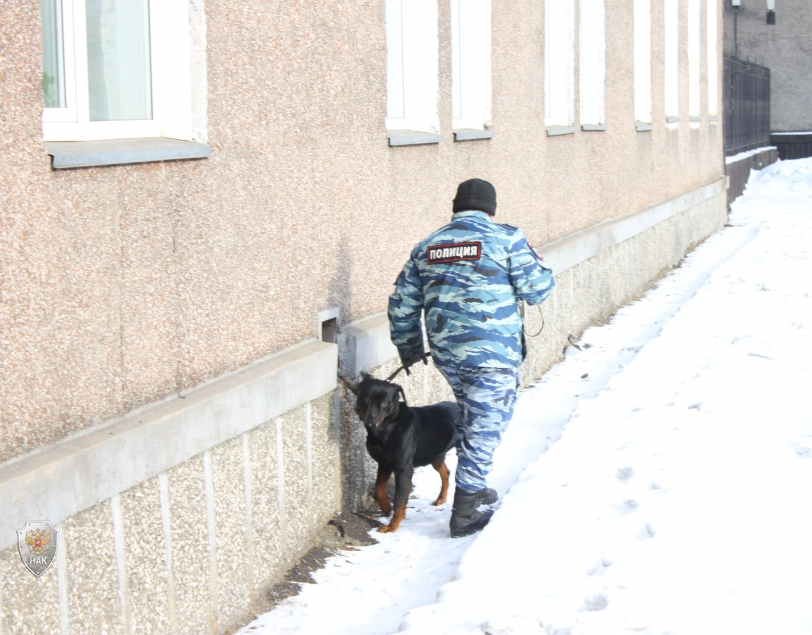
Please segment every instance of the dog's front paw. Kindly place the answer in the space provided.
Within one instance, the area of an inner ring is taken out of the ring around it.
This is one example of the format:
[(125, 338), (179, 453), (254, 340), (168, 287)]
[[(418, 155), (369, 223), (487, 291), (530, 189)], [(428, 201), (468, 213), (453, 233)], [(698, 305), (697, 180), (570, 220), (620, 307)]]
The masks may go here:
[(393, 527), (392, 525), (386, 525), (386, 526), (379, 527), (378, 532), (383, 533), (392, 533), (396, 531), (397, 531), (397, 526)]

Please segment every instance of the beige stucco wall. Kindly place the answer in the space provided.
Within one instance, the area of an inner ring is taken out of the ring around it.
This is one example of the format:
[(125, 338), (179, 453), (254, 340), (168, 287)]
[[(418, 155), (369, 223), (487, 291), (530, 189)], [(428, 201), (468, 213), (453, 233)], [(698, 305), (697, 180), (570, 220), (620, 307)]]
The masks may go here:
[(339, 506), (340, 482), (333, 393), (329, 393), (192, 458), (159, 475), (59, 523), (57, 560), (41, 578), (34, 578), (22, 564), (16, 547), (0, 550), (0, 634), (7, 635), (38, 633), (70, 633), (77, 635), (107, 633), (191, 634), (223, 634), (269, 608), (267, 591), (306, 550)]
[[(543, 3), (532, 0), (493, 3), (493, 140), (454, 143), (450, 128), (450, 38), (448, 1), (440, 0), (440, 120), (444, 142), (432, 146), (388, 148), (384, 127), (385, 103), (384, 2), (282, 0), (249, 4), (223, 0), (206, 1), (208, 72), (208, 138), (214, 153), (208, 160), (53, 171), (42, 141), (38, 4), (23, 0), (0, 2), (0, 384), (0, 461), (52, 443), (65, 435), (196, 384), (315, 335), (317, 311), (339, 305), (343, 324), (380, 311), (411, 246), (447, 219), (457, 182), (475, 176), (492, 180), (500, 196), (497, 220), (519, 225), (537, 246), (708, 182), (722, 174), (721, 127), (705, 118), (697, 130), (688, 125), (686, 91), (682, 99), (683, 121), (671, 131), (664, 124), (663, 97), (662, 7), (652, 2), (654, 130), (634, 132), (631, 3), (607, 3), (607, 130), (547, 139), (543, 125)], [(685, 6), (681, 7), (681, 87), (687, 86)]]

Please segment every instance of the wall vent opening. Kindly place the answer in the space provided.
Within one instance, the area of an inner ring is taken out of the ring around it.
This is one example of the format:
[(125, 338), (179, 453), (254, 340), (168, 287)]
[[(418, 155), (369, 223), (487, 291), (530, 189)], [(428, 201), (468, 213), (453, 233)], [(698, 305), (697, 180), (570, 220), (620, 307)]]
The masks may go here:
[(339, 309), (337, 306), (329, 309), (319, 312), (317, 316), (317, 338), (321, 341), (331, 343), (338, 343), (339, 327), (340, 322)]
[(331, 318), (321, 322), (321, 330), (320, 337), (321, 341), (332, 343), (337, 343), (337, 335), (338, 329), (337, 318)]

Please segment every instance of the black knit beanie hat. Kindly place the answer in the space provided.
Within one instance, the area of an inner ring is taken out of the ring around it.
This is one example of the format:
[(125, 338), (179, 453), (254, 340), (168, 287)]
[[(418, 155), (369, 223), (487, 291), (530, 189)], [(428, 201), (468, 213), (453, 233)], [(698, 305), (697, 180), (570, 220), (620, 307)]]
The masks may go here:
[(495, 214), (497, 202), (495, 189), (492, 184), (482, 179), (475, 178), (463, 182), (458, 186), (457, 193), (453, 203), (453, 213), (469, 210), (478, 210), (483, 211), (493, 216)]

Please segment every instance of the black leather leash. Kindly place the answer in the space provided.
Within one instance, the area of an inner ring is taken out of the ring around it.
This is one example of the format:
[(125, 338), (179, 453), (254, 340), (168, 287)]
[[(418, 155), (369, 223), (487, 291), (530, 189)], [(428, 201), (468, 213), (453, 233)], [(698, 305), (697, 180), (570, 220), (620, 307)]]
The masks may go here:
[(545, 322), (542, 310), (540, 304), (535, 305), (538, 310), (542, 322), (540, 327), (537, 333), (533, 334), (528, 333), (525, 327), (524, 322), (522, 327), (526, 335), (532, 338), (534, 338), (541, 334), (542, 331), (544, 330)]
[[(401, 365), (398, 369), (391, 374), (385, 381), (392, 381), (401, 371), (405, 369), (405, 366)], [(424, 353), (419, 356), (426, 365), (426, 361), (430, 355), (430, 353)], [(406, 369), (407, 375), (411, 373)]]
[[(541, 307), (538, 303), (536, 307), (541, 318), (541, 326), (537, 332), (533, 334), (528, 333), (524, 321), (524, 313), (522, 316), (522, 328), (525, 334), (529, 337), (534, 338), (540, 335), (544, 329), (545, 325), (545, 321)], [(405, 369), (405, 366), (401, 365), (398, 369), (393, 372), (385, 381), (392, 381), (401, 371)], [(430, 353), (425, 353), (419, 356), (425, 364), (427, 359), (430, 355)], [(407, 376), (409, 372), (407, 368)]]

